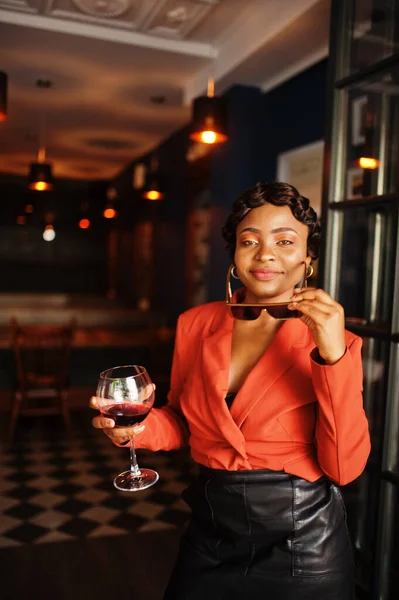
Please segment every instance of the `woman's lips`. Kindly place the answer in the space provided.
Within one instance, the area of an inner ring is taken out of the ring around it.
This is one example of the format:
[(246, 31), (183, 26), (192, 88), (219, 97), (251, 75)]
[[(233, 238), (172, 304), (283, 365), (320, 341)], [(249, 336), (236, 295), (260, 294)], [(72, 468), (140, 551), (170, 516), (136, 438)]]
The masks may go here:
[(269, 269), (259, 269), (251, 271), (252, 276), (259, 280), (269, 280), (273, 279), (280, 274), (280, 272), (275, 270)]

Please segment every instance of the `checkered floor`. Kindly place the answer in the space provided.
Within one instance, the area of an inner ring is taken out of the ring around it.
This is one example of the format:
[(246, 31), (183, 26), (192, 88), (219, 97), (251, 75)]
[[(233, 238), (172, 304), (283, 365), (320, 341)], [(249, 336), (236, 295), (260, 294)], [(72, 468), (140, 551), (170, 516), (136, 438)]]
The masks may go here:
[(139, 465), (154, 468), (160, 474), (160, 479), (153, 487), (138, 493), (118, 492), (113, 486), (112, 481), (116, 474), (127, 469), (129, 464), (129, 450), (115, 447), (102, 433), (91, 429), (88, 416), (74, 426), (74, 437), (68, 441), (60, 428), (58, 433), (54, 419), (38, 424), (37, 419), (29, 419), (29, 423), (20, 422), (17, 440), (11, 445), (0, 444), (0, 548), (36, 543), (55, 542), (85, 537), (92, 538), (102, 536), (120, 535), (134, 531), (143, 532), (183, 526), (187, 519), (187, 507), (180, 497), (182, 491), (194, 477), (195, 468), (186, 451), (152, 453), (145, 451), (137, 451)]

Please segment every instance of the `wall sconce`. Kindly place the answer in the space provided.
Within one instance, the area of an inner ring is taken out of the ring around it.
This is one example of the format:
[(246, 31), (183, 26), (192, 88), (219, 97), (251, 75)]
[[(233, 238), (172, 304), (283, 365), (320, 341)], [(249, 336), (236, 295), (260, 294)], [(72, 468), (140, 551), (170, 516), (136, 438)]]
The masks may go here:
[(375, 120), (371, 111), (368, 111), (366, 115), (366, 125), (364, 131), (364, 144), (362, 150), (362, 155), (357, 159), (356, 163), (360, 168), (368, 170), (374, 170), (378, 168), (380, 161), (373, 155), (375, 155), (373, 147), (373, 139), (375, 131), (375, 127), (374, 126)]

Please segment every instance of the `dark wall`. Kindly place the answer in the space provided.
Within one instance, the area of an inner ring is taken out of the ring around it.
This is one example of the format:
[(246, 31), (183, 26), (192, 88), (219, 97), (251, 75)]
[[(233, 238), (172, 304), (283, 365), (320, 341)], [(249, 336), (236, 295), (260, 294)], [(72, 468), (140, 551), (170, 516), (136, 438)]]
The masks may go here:
[(278, 87), (264, 95), (264, 127), (265, 149), (264, 180), (272, 180), (276, 178), (277, 158), (278, 154), (289, 150), (324, 138), (325, 131), (327, 82), (327, 58)]
[[(152, 221), (154, 225), (154, 241), (152, 248), (154, 259), (152, 265), (153, 288), (151, 292), (152, 307), (158, 314), (165, 314), (168, 322), (174, 322), (178, 315), (186, 308), (184, 304), (186, 277), (186, 251), (187, 217), (189, 208), (186, 154), (188, 143), (188, 129), (183, 128), (170, 136), (155, 150), (132, 162), (112, 183), (117, 191), (120, 204), (125, 208), (118, 226), (132, 231), (139, 221)], [(158, 172), (164, 194), (163, 201), (149, 201), (142, 198), (142, 191), (135, 191), (132, 186), (133, 173), (137, 162), (144, 163), (149, 170), (155, 154), (158, 162)], [(133, 302), (137, 301), (137, 290), (141, 282), (134, 282), (130, 295)]]
[[(104, 183), (56, 180), (53, 192), (34, 192), (27, 190), (26, 178), (2, 174), (0, 178), (0, 200), (2, 208), (0, 224), (0, 267), (2, 275), (0, 282), (0, 292), (22, 291), (27, 292), (49, 292), (103, 294), (106, 290), (106, 240), (108, 224), (103, 222), (102, 213), (106, 189)], [(44, 241), (42, 236), (45, 224), (46, 214), (53, 222), (57, 237), (51, 242)], [(79, 219), (83, 216), (81, 211), (82, 203), (88, 203), (88, 208), (84, 214), (92, 219), (93, 226), (86, 230), (80, 230), (78, 226)], [(18, 215), (24, 214), (25, 204), (32, 204), (34, 209), (32, 214), (26, 215), (27, 221), (25, 225), (18, 225), (16, 221)]]

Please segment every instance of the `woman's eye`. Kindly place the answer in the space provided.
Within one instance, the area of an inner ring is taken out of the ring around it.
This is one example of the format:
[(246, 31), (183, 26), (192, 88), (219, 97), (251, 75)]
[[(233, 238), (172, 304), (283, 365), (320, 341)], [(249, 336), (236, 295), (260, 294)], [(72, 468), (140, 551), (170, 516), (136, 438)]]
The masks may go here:
[(277, 244), (282, 245), (291, 245), (294, 243), (290, 240), (279, 240), (277, 243)]
[(249, 246), (253, 245), (257, 243), (255, 240), (244, 240), (240, 243), (244, 246)]

